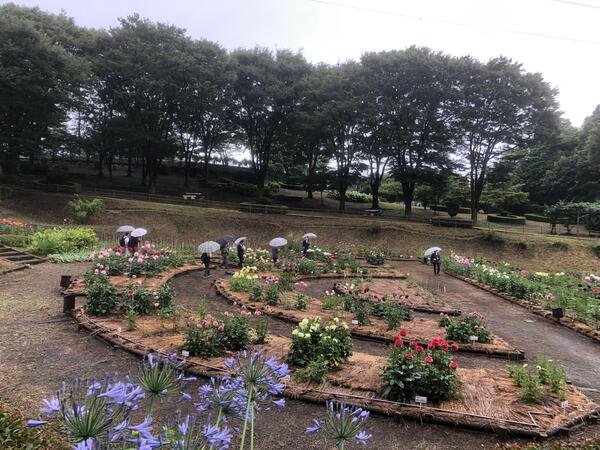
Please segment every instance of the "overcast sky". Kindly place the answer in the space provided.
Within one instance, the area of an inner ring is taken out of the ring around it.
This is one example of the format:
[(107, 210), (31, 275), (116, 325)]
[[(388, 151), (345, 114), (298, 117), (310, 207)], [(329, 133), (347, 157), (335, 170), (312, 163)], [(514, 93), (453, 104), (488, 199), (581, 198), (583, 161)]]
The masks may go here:
[(211, 39), (228, 48), (261, 46), (299, 50), (312, 62), (324, 61), (329, 63), (358, 58), (365, 51), (404, 48), (411, 45), (426, 46), (455, 55), (471, 55), (484, 61), (500, 54), (521, 62), (527, 70), (541, 72), (546, 80), (560, 91), (559, 100), (566, 117), (578, 127), (600, 102), (600, 0), (303, 0), (15, 0), (18, 4), (38, 7), (51, 12), (64, 11), (81, 26), (105, 28), (117, 25), (117, 19), (138, 12), (141, 16), (186, 28), (192, 37)]

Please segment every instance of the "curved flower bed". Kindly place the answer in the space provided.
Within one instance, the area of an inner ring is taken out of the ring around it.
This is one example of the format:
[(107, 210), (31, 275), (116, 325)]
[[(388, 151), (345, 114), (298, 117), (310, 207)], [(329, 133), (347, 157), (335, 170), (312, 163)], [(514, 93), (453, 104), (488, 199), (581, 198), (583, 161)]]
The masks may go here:
[(503, 299), (527, 308), (538, 315), (549, 319), (553, 318), (552, 309), (561, 307), (566, 315), (559, 320), (552, 321), (600, 342), (600, 277), (592, 274), (580, 278), (564, 273), (529, 272), (517, 269), (507, 264), (496, 266), (490, 263), (456, 255), (450, 258), (446, 258), (443, 265), (445, 273), (495, 295)]
[[(325, 380), (321, 384), (297, 382), (293, 378), (288, 382), (284, 394), (291, 398), (299, 398), (307, 401), (323, 403), (329, 400), (344, 400), (376, 412), (395, 415), (400, 417), (496, 432), (503, 432), (530, 437), (545, 438), (571, 426), (600, 411), (597, 405), (571, 386), (566, 386), (564, 396), (569, 402), (569, 408), (565, 413), (561, 408), (559, 399), (551, 395), (545, 395), (541, 404), (524, 402), (519, 391), (505, 370), (481, 369), (465, 369), (452, 367), (461, 381), (456, 399), (446, 400), (432, 406), (413, 403), (412, 399), (400, 402), (382, 398), (383, 382), (380, 375), (387, 358), (355, 352), (347, 361), (327, 373)], [(82, 309), (78, 309), (74, 316), (81, 326), (111, 345), (141, 356), (157, 352), (165, 355), (184, 352), (183, 336), (158, 336), (146, 331), (124, 331), (124, 323), (113, 318), (101, 319), (88, 316)], [(219, 378), (229, 374), (224, 357), (202, 359), (198, 357), (188, 357), (186, 362), (185, 371), (202, 376)], [(289, 338), (272, 335), (266, 344), (252, 346), (258, 350), (263, 350), (273, 356), (280, 357), (287, 352), (291, 343)]]
[[(258, 310), (266, 314), (294, 323), (300, 323), (303, 319), (319, 317), (325, 320), (330, 320), (334, 317), (339, 317), (352, 324), (352, 314), (345, 312), (334, 312), (323, 308), (320, 299), (308, 299), (307, 310), (287, 309), (277, 306), (271, 306), (259, 301), (252, 301), (248, 292), (235, 292), (230, 288), (229, 281), (221, 279), (214, 282), (218, 293), (233, 303), (241, 305), (252, 311)], [(523, 359), (524, 353), (520, 350), (515, 348), (497, 336), (492, 343), (485, 344), (476, 342), (461, 345), (460, 351), (487, 354), (485, 355), (514, 359)], [(388, 342), (392, 342), (396, 336), (397, 330), (389, 329), (387, 325), (383, 320), (372, 317), (369, 325), (349, 324), (352, 335), (358, 337)], [(403, 322), (402, 327), (410, 332), (420, 344), (426, 344), (430, 338), (445, 333), (440, 327), (438, 319), (423, 317), (419, 316), (410, 321)]]

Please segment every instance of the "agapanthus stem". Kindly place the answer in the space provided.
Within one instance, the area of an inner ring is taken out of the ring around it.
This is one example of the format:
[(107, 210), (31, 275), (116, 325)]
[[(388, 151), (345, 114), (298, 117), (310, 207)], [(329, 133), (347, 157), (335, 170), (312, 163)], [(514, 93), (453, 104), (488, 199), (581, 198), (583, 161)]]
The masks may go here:
[(251, 405), (252, 405), (252, 387), (250, 387), (248, 391), (248, 396), (244, 424), (240, 446), (240, 450), (244, 449), (246, 433), (247, 431), (249, 417)]
[(251, 437), (250, 444), (250, 450), (254, 450), (254, 418), (255, 414), (254, 413), (254, 402), (252, 402), (251, 407), (251, 422), (250, 439)]
[(343, 439), (340, 443), (339, 450), (344, 450), (345, 446), (345, 442)]
[[(219, 408), (218, 416), (215, 425), (217, 427), (219, 427), (220, 423), (221, 420), (223, 416), (222, 411), (223, 413), (223, 407)], [(213, 446), (211, 445), (208, 450), (213, 450)]]

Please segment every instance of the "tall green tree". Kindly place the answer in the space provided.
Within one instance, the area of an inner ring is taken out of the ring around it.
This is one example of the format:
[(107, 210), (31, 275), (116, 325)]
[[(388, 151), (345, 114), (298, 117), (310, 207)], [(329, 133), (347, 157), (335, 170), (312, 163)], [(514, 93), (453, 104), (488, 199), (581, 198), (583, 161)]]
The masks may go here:
[(406, 50), (364, 54), (362, 61), (381, 109), (380, 126), (387, 128), (387, 133), (394, 156), (392, 173), (402, 183), (406, 217), (411, 215), (415, 188), (418, 183), (447, 167), (449, 163), (448, 157), (452, 135), (451, 120), (453, 111), (451, 107), (453, 86), (450, 58), (440, 53), (434, 52), (426, 48), (412, 47)]
[(208, 181), (209, 165), (213, 151), (226, 144), (233, 131), (231, 107), (231, 84), (233, 80), (233, 72), (231, 63), (225, 50), (217, 44), (206, 40), (194, 42), (190, 48), (187, 84), (181, 92), (181, 98), (174, 118), (175, 134), (180, 145), (180, 154), (184, 162), (184, 186), (188, 188), (190, 168), (192, 160), (198, 157), (202, 157), (203, 175), (204, 182)]
[(16, 174), (20, 157), (26, 156), (32, 159), (51, 142), (54, 136), (63, 132), (69, 109), (74, 103), (86, 81), (88, 68), (77, 41), (85, 42), (84, 31), (75, 26), (72, 20), (63, 15), (54, 15), (43, 12), (36, 8), (22, 8), (9, 3), (0, 7), (0, 166), (4, 174)]
[(192, 41), (185, 35), (184, 30), (168, 25), (147, 21), (136, 15), (121, 20), (120, 26), (110, 30), (110, 35), (105, 44), (105, 51), (97, 55), (94, 66), (95, 75), (104, 82), (104, 89), (112, 90), (115, 100), (115, 109), (127, 118), (138, 131), (140, 139), (136, 139), (142, 160), (143, 184), (147, 181), (149, 192), (156, 192), (159, 169), (164, 159), (173, 156), (177, 149), (172, 132), (175, 116), (179, 108), (183, 92), (189, 84), (189, 70)]
[(542, 78), (540, 74), (526, 73), (520, 65), (505, 58), (496, 58), (482, 64), (470, 58), (462, 58), (460, 62), (460, 101), (457, 106), (458, 126), (460, 133), (459, 149), (467, 163), (469, 174), (471, 205), (471, 218), (473, 223), (477, 223), (479, 204), (488, 172), (494, 161), (509, 150), (519, 145), (526, 146), (546, 137), (554, 131), (558, 125), (557, 105), (555, 100), (556, 92)]
[(309, 65), (301, 54), (280, 50), (274, 53), (267, 49), (256, 48), (251, 50), (236, 50), (231, 54), (235, 67), (235, 76), (233, 82), (233, 96), (232, 109), (235, 123), (243, 133), (245, 143), (250, 152), (252, 165), (255, 174), (257, 186), (260, 192), (264, 191), (265, 183), (274, 148), (273, 144), (277, 141), (282, 141), (284, 132), (293, 112), (296, 110), (301, 90), (302, 79), (309, 73)]

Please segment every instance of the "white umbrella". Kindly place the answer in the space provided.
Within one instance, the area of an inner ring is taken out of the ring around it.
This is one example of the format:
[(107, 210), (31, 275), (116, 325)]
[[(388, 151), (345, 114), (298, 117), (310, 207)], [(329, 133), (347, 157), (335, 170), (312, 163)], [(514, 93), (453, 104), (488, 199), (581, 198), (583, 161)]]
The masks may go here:
[(141, 237), (147, 234), (147, 230), (143, 228), (137, 228), (132, 231), (131, 234), (132, 237)]
[(220, 250), (220, 244), (214, 241), (206, 241), (198, 246), (197, 248), (199, 253), (209, 253), (209, 254), (217, 251)]
[(317, 238), (317, 235), (315, 233), (309, 232), (311, 233), (307, 233), (303, 235), (303, 238), (307, 238), (312, 239)]
[(285, 238), (279, 237), (272, 239), (269, 243), (270, 246), (273, 247), (277, 248), (279, 247), (283, 247), (288, 244), (288, 242)]
[(239, 244), (247, 239), (247, 237), (243, 236), (244, 237), (240, 237), (234, 241), (235, 245), (239, 245)]
[(424, 252), (424, 256), (429, 256), (435, 252), (443, 250), (439, 247), (431, 247)]
[(122, 225), (124, 226), (120, 226), (116, 231), (118, 233), (124, 233), (131, 232), (135, 230), (135, 227), (128, 225)]

